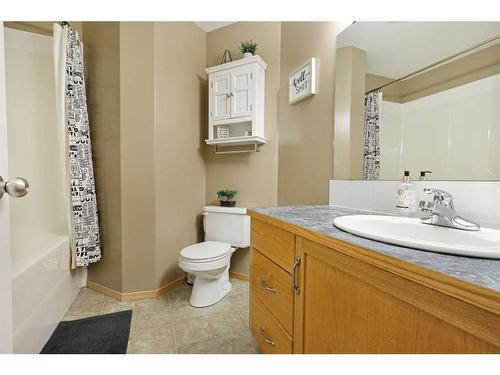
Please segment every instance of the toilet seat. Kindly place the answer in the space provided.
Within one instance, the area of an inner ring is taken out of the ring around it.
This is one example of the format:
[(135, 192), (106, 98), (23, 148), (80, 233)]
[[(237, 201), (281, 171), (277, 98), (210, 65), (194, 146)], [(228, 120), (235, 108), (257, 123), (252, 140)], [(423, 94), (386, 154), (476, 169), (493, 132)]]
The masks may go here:
[(187, 262), (194, 263), (201, 263), (214, 262), (223, 259), (232, 254), (231, 244), (222, 242), (210, 241), (206, 241), (204, 242), (198, 243), (187, 247), (181, 250), (180, 255), (181, 259)]

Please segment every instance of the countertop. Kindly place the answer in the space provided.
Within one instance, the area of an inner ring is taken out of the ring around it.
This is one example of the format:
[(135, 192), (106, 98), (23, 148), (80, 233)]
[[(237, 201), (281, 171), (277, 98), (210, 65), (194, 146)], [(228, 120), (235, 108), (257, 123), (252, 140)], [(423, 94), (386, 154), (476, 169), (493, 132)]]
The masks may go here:
[(350, 234), (335, 227), (332, 222), (337, 216), (360, 214), (381, 214), (375, 212), (336, 206), (322, 206), (300, 206), (261, 208), (252, 208), (255, 212), (270, 216), (285, 222), (318, 232), (337, 239), (427, 268), (495, 291), (500, 293), (500, 260), (493, 260), (443, 254), (430, 252), (388, 244), (367, 239)]

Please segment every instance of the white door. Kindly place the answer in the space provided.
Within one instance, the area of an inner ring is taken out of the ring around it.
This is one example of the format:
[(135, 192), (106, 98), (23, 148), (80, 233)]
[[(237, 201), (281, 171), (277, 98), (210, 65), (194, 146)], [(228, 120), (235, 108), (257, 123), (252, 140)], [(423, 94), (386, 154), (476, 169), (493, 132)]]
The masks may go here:
[(231, 75), (228, 73), (221, 73), (217, 74), (214, 74), (211, 78), (210, 88), (211, 92), (210, 96), (212, 104), (211, 113), (212, 121), (226, 119), (230, 118), (231, 112), (230, 102), (231, 96)]
[(5, 57), (4, 28), (2, 22), (0, 22), (0, 353), (13, 353), (13, 330), (12, 307), (12, 288), (11, 269), (12, 265), (11, 230), (11, 216), (9, 210), (9, 200), (13, 197), (23, 197), (27, 192), (29, 187), (27, 181), (19, 177), (9, 176), (8, 143), (7, 115), (6, 110), (6, 80)]
[[(13, 344), (12, 319), (11, 274), (10, 270), (11, 266), (10, 232), (9, 223), (9, 200), (5, 195), (0, 200), (0, 353), (12, 353)], [(6, 116), (5, 67), (3, 22), (0, 22), (0, 124), (0, 174), (5, 180), (8, 176), (7, 143), (7, 129)]]
[(231, 76), (231, 117), (234, 118), (252, 116), (252, 108), (253, 82), (252, 84), (253, 77), (252, 68), (238, 68), (232, 71)]

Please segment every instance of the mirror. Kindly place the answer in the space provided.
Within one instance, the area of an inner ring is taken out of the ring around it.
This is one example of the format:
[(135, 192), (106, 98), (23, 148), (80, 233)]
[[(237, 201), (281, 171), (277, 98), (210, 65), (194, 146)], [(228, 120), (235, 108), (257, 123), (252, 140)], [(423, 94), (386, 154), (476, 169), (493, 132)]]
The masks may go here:
[(335, 113), (334, 178), (348, 180), (400, 180), (404, 170), (410, 170), (412, 179), (418, 179), (421, 171), (433, 171), (426, 178), (432, 180), (500, 180), (500, 22), (355, 22), (338, 35), (335, 71)]

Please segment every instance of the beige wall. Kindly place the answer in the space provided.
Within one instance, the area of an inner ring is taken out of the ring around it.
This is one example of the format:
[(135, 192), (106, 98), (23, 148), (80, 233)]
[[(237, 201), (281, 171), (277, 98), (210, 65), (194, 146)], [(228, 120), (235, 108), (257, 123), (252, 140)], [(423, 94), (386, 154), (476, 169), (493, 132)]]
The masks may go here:
[(408, 102), (469, 83), (487, 77), (500, 73), (500, 43), (492, 46), (462, 57), (401, 82), (399, 92), (399, 102), (404, 103)]
[[(52, 31), (53, 23), (58, 21), (4, 21), (4, 26), (11, 28), (40, 34), (45, 35), (52, 35)], [(81, 34), (83, 30), (83, 22), (68, 21), (71, 27), (76, 30)]]
[[(382, 76), (367, 73), (365, 83), (365, 92), (361, 95), (363, 99), (365, 94), (366, 93), (376, 89), (393, 81), (394, 79)], [(401, 101), (401, 86), (402, 82), (400, 81), (386, 86), (382, 89), (383, 93), (384, 100), (400, 103)], [(364, 113), (364, 108), (362, 110)]]
[[(84, 23), (83, 29), (88, 31), (89, 57), (89, 98), (96, 162), (96, 178), (102, 218), (103, 262), (90, 268), (89, 279), (122, 292), (151, 290), (173, 280), (182, 274), (177, 265), (179, 249), (202, 239), (200, 213), (204, 204), (217, 204), (216, 190), (226, 187), (238, 190), (238, 205), (251, 207), (284, 204), (327, 203), (328, 198), (328, 181), (332, 175), (333, 113), (333, 62), (338, 26), (334, 23), (310, 22), (240, 22), (206, 34), (190, 22), (176, 23), (124, 22), (102, 24)], [(206, 78), (203, 67), (219, 64), (224, 49), (229, 48), (235, 60), (242, 56), (237, 49), (240, 42), (249, 38), (258, 42), (258, 53), (268, 64), (266, 75), (266, 143), (259, 153), (235, 155), (214, 155), (212, 147), (205, 146), (207, 109)], [(319, 59), (319, 94), (294, 106), (287, 105), (288, 74), (311, 55)], [(231, 270), (242, 273), (249, 273), (249, 250), (241, 249), (233, 255)]]
[[(399, 103), (404, 103), (408, 102), (450, 89), (500, 73), (500, 42), (494, 45), (456, 59), (425, 72), (387, 86), (382, 89), (384, 100)], [(367, 92), (390, 82), (394, 79), (371, 74), (366, 74), (366, 90)]]
[[(335, 41), (341, 25), (331, 22), (288, 22), (282, 23), (240, 22), (212, 32), (208, 33), (207, 44), (208, 66), (219, 64), (223, 49), (229, 48), (234, 58), (240, 57), (237, 47), (242, 40), (252, 39), (258, 42), (258, 52), (268, 64), (266, 75), (266, 136), (268, 140), (259, 154), (235, 155), (214, 155), (210, 147), (207, 151), (207, 203), (216, 203), (215, 192), (220, 188), (226, 187), (238, 189), (238, 204), (245, 206), (263, 206), (293, 204), (312, 204), (328, 202), (328, 181), (332, 176), (333, 113), (333, 68), (335, 53)], [(312, 55), (319, 60), (318, 95), (292, 106), (288, 104), (288, 74)], [(311, 163), (315, 160), (325, 161), (311, 168)], [(277, 108), (279, 102), (279, 126)]]
[(271, 206), (277, 204), (278, 134), (278, 105), (280, 62), (280, 40), (281, 28), (279, 22), (239, 22), (211, 32), (207, 34), (207, 66), (219, 65), (224, 49), (230, 49), (234, 60), (242, 57), (238, 47), (241, 41), (253, 39), (258, 42), (258, 53), (268, 65), (266, 72), (266, 99), (265, 134), (267, 141), (259, 153), (238, 154), (230, 155), (214, 155), (212, 146), (206, 148), (206, 159), (207, 175), (206, 198), (208, 204), (217, 204), (216, 191), (226, 187), (238, 190), (237, 200), (239, 206)]
[[(261, 149), (261, 153), (238, 155), (213, 155), (212, 148), (207, 148), (206, 158), (207, 176), (206, 201), (210, 204), (217, 203), (215, 192), (224, 187), (238, 189), (238, 204), (247, 207), (301, 204), (326, 204), (328, 200), (328, 181), (332, 178), (333, 156), (333, 70), (336, 35), (345, 25), (326, 22), (288, 22), (284, 23), (242, 22), (208, 33), (207, 44), (208, 66), (219, 64), (224, 49), (230, 49), (234, 59), (240, 57), (237, 47), (242, 40), (252, 39), (258, 43), (258, 52), (268, 64), (266, 75), (266, 119), (265, 130), (268, 141)], [(288, 74), (313, 55), (319, 61), (318, 94), (291, 107), (288, 103)], [(249, 274), (249, 252), (241, 248), (233, 256), (231, 270)]]
[(183, 275), (183, 271), (178, 268), (179, 252), (182, 248), (203, 240), (201, 221), (201, 214), (205, 201), (205, 166), (203, 157), (207, 115), (206, 110), (207, 89), (205, 69), (206, 61), (206, 34), (192, 22), (159, 22), (154, 25), (155, 37), (155, 208), (156, 285), (163, 285)]
[(91, 131), (94, 167), (99, 214), (100, 231), (103, 257), (101, 261), (89, 267), (88, 279), (116, 290), (122, 291), (121, 215), (120, 130), (120, 66), (119, 43), (119, 22), (84, 22), (82, 27), (84, 38), (87, 100)]
[(103, 260), (90, 268), (89, 279), (123, 293), (156, 289), (183, 275), (177, 264), (180, 249), (202, 239), (200, 214), (205, 203), (205, 173), (203, 141), (206, 123), (206, 82), (204, 69), (206, 65), (206, 34), (191, 22), (176, 23), (125, 22), (117, 24), (85, 23), (89, 47), (89, 103), (95, 148), (96, 180), (101, 218), (101, 227), (103, 246)]
[[(328, 204), (328, 182), (332, 177), (333, 160), (334, 102), (334, 65), (336, 37), (342, 26), (333, 22), (283, 22), (281, 36), (281, 63), (279, 127), (279, 162), (278, 201), (279, 205), (316, 204)], [(294, 105), (288, 105), (288, 75), (302, 63), (314, 55), (318, 60), (318, 94)]]
[[(278, 101), (280, 82), (280, 58), (281, 26), (280, 22), (239, 22), (207, 34), (207, 66), (219, 65), (224, 49), (230, 49), (234, 61), (242, 57), (238, 49), (240, 42), (252, 39), (258, 43), (257, 54), (261, 56), (268, 65), (266, 72), (265, 136), (267, 140), (266, 144), (261, 147), (261, 152), (257, 153), (222, 155), (213, 155), (213, 147), (206, 146), (205, 158), (206, 162), (206, 204), (218, 204), (216, 192), (224, 187), (238, 190), (237, 201), (239, 206), (253, 207), (260, 206), (276, 206), (278, 202)], [(231, 271), (249, 274), (249, 249), (240, 249), (233, 254)], [(206, 129), (204, 136), (206, 138)]]
[(121, 138), (121, 176), (122, 194), (121, 198), (122, 220), (122, 269), (123, 279), (122, 288), (124, 292), (130, 292), (157, 288), (155, 271), (155, 235), (156, 231), (155, 210), (155, 162), (154, 147), (155, 125), (154, 69), (155, 61), (154, 25), (150, 22), (120, 22), (120, 98)]
[(334, 152), (338, 157), (334, 157), (334, 178), (339, 180), (348, 179), (362, 179), (363, 155), (362, 151), (364, 136), (364, 107), (366, 64), (366, 52), (354, 47), (345, 47), (337, 49), (335, 76), (335, 105)]

